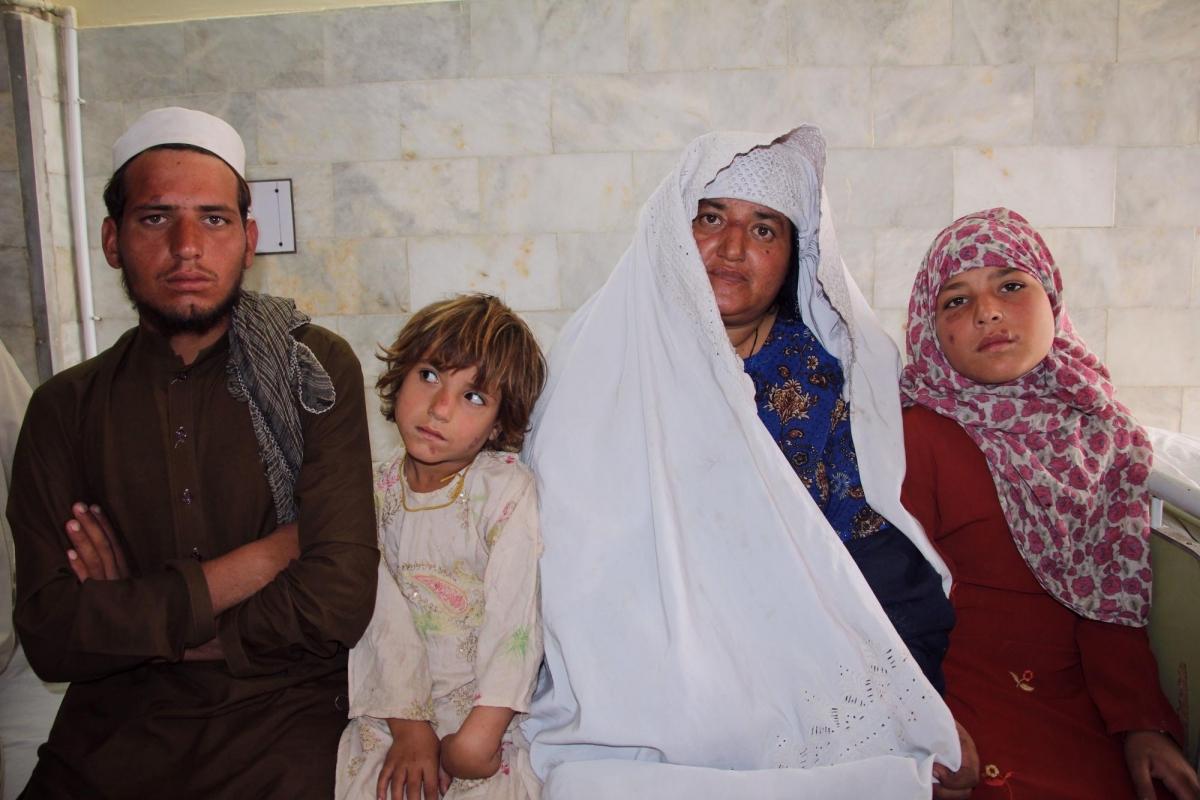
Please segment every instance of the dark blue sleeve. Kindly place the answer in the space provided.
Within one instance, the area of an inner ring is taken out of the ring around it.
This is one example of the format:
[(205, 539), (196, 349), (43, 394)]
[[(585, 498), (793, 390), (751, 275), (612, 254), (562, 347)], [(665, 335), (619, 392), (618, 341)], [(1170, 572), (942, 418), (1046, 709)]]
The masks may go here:
[(945, 685), (941, 665), (949, 643), (949, 634), (955, 623), (954, 611), (942, 588), (940, 576), (903, 532), (889, 525), (877, 534), (863, 538), (846, 541), (845, 545), (895, 628), (929, 681), (940, 693), (944, 693)]

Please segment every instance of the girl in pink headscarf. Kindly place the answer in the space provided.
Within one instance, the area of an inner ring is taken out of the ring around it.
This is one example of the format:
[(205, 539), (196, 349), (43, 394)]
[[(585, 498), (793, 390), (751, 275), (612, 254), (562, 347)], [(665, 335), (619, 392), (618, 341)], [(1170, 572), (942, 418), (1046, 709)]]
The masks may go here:
[(1116, 399), (1106, 368), (1075, 333), (1063, 303), (1061, 276), (1042, 238), (1019, 214), (1000, 207), (960, 218), (936, 237), (915, 280), (909, 306), (906, 367), (901, 378), (908, 468), (902, 498), (938, 546), (955, 580), (951, 598), (958, 617), (944, 665), (949, 707), (975, 740), (982, 768), (974, 799), (1154, 798), (1157, 778), (1178, 798), (1200, 798), (1200, 784), (1179, 749), (1182, 726), (1157, 685), (1157, 669), (1145, 632), (1150, 600), (1148, 477), (1153, 456), (1144, 431)]

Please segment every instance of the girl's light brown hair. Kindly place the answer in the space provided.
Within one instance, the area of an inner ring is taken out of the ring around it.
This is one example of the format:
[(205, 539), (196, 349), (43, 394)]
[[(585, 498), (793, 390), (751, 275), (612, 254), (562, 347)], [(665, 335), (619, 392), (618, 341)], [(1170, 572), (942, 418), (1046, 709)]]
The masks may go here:
[(546, 363), (531, 330), (509, 307), (496, 297), (484, 294), (468, 294), (431, 304), (418, 311), (403, 328), (395, 341), (377, 356), (387, 367), (376, 383), (384, 418), (394, 422), (395, 397), (408, 372), (418, 363), (426, 363), (438, 370), (454, 370), (477, 367), (476, 385), (488, 391), (499, 391), (498, 433), (488, 446), (501, 450), (519, 452), (528, 428), (530, 414), (545, 382)]

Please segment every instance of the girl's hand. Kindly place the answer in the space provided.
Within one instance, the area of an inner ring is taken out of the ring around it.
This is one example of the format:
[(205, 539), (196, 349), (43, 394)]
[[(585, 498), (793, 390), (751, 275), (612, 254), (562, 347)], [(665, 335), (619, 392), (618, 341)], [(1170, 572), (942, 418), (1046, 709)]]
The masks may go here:
[(966, 800), (971, 794), (979, 779), (979, 758), (973, 739), (961, 725), (956, 722), (962, 756), (960, 768), (954, 772), (939, 763), (933, 766), (933, 775), (940, 782), (933, 786), (932, 797), (936, 800)]
[(1153, 778), (1159, 779), (1178, 800), (1200, 800), (1200, 785), (1196, 773), (1188, 763), (1179, 748), (1168, 735), (1155, 731), (1133, 731), (1126, 734), (1124, 745), (1125, 755), (1138, 800), (1153, 800), (1156, 795), (1153, 785)]
[(439, 775), (438, 770), (439, 742), (430, 722), (414, 720), (388, 719), (387, 723), (393, 739), (393, 743), (386, 756), (377, 781), (377, 800), (439, 800)]
[(515, 713), (511, 708), (487, 706), (474, 706), (457, 732), (441, 739), (441, 766), (451, 777), (467, 779), (487, 778), (495, 774), (501, 765), (501, 744), (503, 736)]
[(457, 778), (467, 779), (488, 778), (497, 772), (501, 764), (500, 747), (500, 740), (482, 736), (475, 736), (461, 730), (457, 733), (448, 735), (441, 741), (441, 766), (448, 775)]

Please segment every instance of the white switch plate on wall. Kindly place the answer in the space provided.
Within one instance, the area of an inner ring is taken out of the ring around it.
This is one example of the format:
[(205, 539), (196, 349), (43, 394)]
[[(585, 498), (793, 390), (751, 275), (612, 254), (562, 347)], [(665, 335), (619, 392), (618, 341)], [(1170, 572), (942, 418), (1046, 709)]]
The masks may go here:
[(249, 181), (252, 198), (251, 213), (258, 223), (259, 235), (256, 254), (296, 253), (295, 226), (292, 195), (292, 183), (290, 179)]

